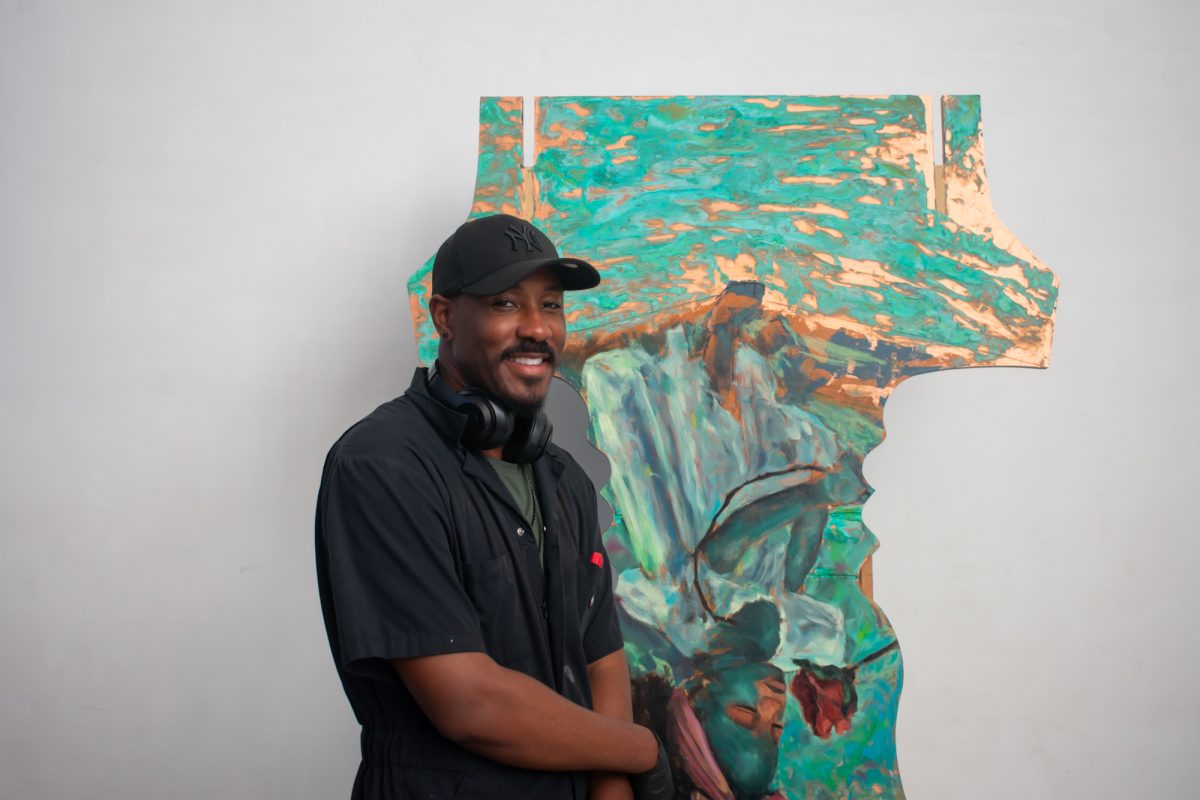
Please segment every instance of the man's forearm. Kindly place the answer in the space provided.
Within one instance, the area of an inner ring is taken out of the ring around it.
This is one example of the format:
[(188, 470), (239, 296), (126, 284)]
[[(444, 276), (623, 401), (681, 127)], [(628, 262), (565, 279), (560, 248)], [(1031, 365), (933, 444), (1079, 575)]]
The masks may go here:
[(592, 692), (594, 710), (598, 713), (627, 721), (632, 721), (632, 703), (629, 672), (624, 650), (618, 650), (588, 665), (588, 674)]
[(636, 773), (650, 770), (657, 762), (657, 741), (650, 731), (625, 719), (598, 713), (571, 702), (530, 676), (501, 667), (484, 654), (472, 653), (401, 660), (393, 662), (412, 694), (439, 731), (462, 746), (498, 762), (529, 769), (595, 771)]
[[(632, 706), (628, 666), (623, 648), (588, 665), (589, 681), (592, 689), (593, 707), (597, 713), (632, 722)], [(590, 783), (589, 800), (631, 800), (633, 794), (625, 773), (593, 772)]]
[(458, 744), (500, 762), (529, 769), (640, 772), (653, 768), (657, 755), (657, 743), (649, 730), (626, 721), (589, 710), (566, 699), (536, 680), (522, 673), (504, 669), (505, 676), (496, 678), (489, 699), (482, 701), (475, 723)]

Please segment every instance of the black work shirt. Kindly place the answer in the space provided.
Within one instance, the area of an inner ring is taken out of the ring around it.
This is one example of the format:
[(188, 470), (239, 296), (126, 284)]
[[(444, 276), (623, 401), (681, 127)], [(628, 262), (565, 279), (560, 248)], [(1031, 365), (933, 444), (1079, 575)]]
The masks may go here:
[(354, 787), (353, 798), (433, 797), (586, 798), (587, 782), (584, 774), (531, 771), (499, 764), (445, 739), (425, 716), (387, 660), (460, 652), (485, 652), (502, 666), (529, 674), (577, 704), (592, 707), (587, 665), (623, 647), (612, 595), (611, 573), (597, 524), (594, 486), (568, 453), (552, 444), (533, 466), (544, 521), (544, 571), (539, 564), (537, 542), (507, 489), (481, 454), (464, 449), (459, 440), (466, 418), (428, 395), (425, 370), (419, 368), (406, 395), (386, 403), (346, 432), (330, 451), (323, 472), (316, 517), (316, 554), (319, 590), (328, 637), (341, 682), (362, 729), (363, 760)]

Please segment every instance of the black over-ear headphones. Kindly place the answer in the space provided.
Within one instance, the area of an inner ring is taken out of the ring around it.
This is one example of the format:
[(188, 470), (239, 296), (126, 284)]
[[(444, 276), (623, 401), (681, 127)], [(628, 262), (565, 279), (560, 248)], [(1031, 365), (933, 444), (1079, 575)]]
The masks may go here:
[(486, 450), (502, 447), (504, 460), (516, 463), (530, 463), (542, 455), (551, 439), (553, 425), (542, 410), (532, 417), (515, 415), (487, 392), (473, 388), (456, 391), (447, 386), (438, 373), (435, 365), (429, 370), (427, 385), (432, 396), (445, 406), (467, 416), (468, 420), (462, 435), (463, 444), (471, 449)]

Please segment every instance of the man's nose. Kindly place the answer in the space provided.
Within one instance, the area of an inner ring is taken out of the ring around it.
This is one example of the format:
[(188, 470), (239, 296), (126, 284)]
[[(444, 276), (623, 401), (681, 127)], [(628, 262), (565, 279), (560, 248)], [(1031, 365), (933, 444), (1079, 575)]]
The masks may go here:
[(550, 338), (551, 330), (545, 315), (540, 307), (525, 307), (521, 313), (517, 332), (518, 338), (540, 341), (545, 341)]

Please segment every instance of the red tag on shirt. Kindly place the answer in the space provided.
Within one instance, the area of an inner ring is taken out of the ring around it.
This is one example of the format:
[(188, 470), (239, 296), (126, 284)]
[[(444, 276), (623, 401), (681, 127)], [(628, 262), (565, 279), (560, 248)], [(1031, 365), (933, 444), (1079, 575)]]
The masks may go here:
[(602, 554), (598, 551), (592, 553), (591, 559), (591, 563), (598, 567), (603, 568), (604, 562), (604, 558)]

